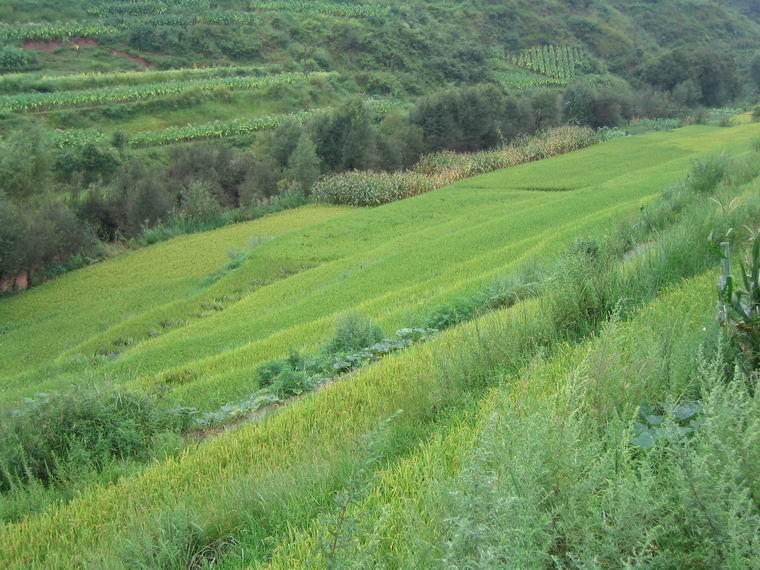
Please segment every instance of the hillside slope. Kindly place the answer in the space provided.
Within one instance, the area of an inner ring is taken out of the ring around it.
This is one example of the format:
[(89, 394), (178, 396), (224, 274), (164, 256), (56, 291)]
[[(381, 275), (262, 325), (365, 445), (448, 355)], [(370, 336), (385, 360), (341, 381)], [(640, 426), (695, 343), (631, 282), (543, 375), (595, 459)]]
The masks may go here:
[[(630, 2), (619, 0), (604, 2), (571, 2), (556, 0), (515, 0), (499, 3), (477, 0), (465, 2), (416, 1), (366, 2), (354, 6), (336, 1), (315, 2), (308, 8), (297, 2), (245, 2), (236, 0), (194, 3), (170, 2), (157, 13), (160, 2), (146, 2), (139, 5), (144, 14), (128, 20), (112, 9), (112, 3), (66, 0), (61, 4), (44, 0), (24, 1), (10, 0), (0, 10), (0, 19), (15, 25), (22, 22), (66, 21), (87, 22), (102, 19), (125, 31), (106, 35), (104, 44), (130, 48), (154, 61), (192, 62), (235, 61), (302, 62), (309, 58), (321, 65), (336, 66), (364, 76), (364, 86), (401, 85), (418, 92), (442, 81), (484, 81), (499, 69), (499, 60), (527, 48), (548, 44), (570, 44), (582, 46), (603, 65), (628, 78), (641, 62), (658, 54), (663, 48), (708, 46), (717, 50), (731, 50), (740, 55), (756, 48), (760, 33), (757, 12), (749, 1), (727, 3), (715, 1)], [(251, 14), (251, 21), (216, 23), (211, 18), (195, 22), (179, 19), (185, 25), (178, 29), (167, 14), (198, 14), (198, 7), (211, 13)]]
[[(294, 350), (312, 350), (326, 341), (338, 316), (353, 311), (367, 315), (389, 332), (402, 327), (421, 325), (433, 310), (483, 287), (529, 258), (551, 258), (575, 235), (601, 230), (610, 219), (638, 209), (669, 184), (683, 177), (696, 157), (709, 153), (743, 150), (758, 132), (756, 124), (730, 128), (696, 127), (613, 141), (571, 154), (481, 176), (411, 199), (373, 209), (303, 209), (153, 247), (79, 271), (0, 304), (0, 321), (7, 323), (0, 348), (2, 400), (7, 401), (72, 384), (114, 382), (168, 393), (180, 403), (210, 410), (256, 391), (255, 370), (261, 363)], [(224, 254), (235, 248), (243, 255), (225, 271)]]

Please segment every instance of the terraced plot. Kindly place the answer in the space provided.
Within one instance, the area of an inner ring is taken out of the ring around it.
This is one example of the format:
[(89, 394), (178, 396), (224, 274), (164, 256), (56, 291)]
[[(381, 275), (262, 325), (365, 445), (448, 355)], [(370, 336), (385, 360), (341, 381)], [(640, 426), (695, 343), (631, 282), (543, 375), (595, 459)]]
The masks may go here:
[[(255, 390), (254, 369), (263, 360), (319, 345), (329, 337), (337, 315), (358, 310), (389, 329), (413, 323), (443, 301), (470, 290), (525, 261), (551, 258), (577, 236), (604, 231), (607, 224), (644, 204), (688, 171), (694, 158), (723, 150), (741, 154), (758, 133), (757, 124), (725, 129), (697, 127), (615, 141), (564, 156), (474, 178), (422, 196), (373, 209), (304, 208), (259, 221), (165, 243), (63, 277), (0, 305), (3, 333), (0, 355), (4, 403), (37, 390), (62, 389), (73, 383), (110, 381), (141, 389), (160, 389), (178, 402), (210, 408)], [(179, 547), (223, 558), (227, 567), (326, 567), (331, 537), (341, 536), (339, 556), (366, 553), (391, 565), (442, 555), (442, 526), (449, 516), (478, 517), (480, 512), (461, 512), (444, 497), (426, 492), (431, 487), (477, 493), (465, 476), (472, 454), (502, 444), (485, 439), (493, 422), (512, 422), (510, 405), (523, 403), (540, 422), (550, 417), (549, 429), (566, 425), (562, 398), (605, 390), (606, 401), (591, 398), (590, 414), (605, 426), (616, 400), (635, 401), (651, 385), (623, 386), (634, 365), (639, 375), (656, 377), (665, 359), (656, 349), (668, 345), (667, 357), (683, 368), (667, 367), (671, 385), (698, 364), (685, 352), (701, 333), (713, 276), (707, 275), (659, 301), (635, 320), (586, 348), (559, 349), (556, 359), (530, 367), (528, 380), (476, 402), (468, 365), (497, 356), (508, 361), (511, 339), (528, 339), (543, 326), (541, 302), (527, 301), (444, 333), (298, 401), (261, 422), (206, 441), (114, 485), (88, 489), (71, 502), (0, 530), (0, 561), (11, 567), (119, 566), (137, 561), (161, 566)], [(629, 349), (634, 358), (616, 360), (588, 393), (582, 363), (609, 354), (604, 342)], [(225, 250), (236, 246), (248, 252), (244, 260), (224, 267)], [(346, 516), (355, 532), (334, 527)], [(481, 338), (504, 339), (493, 348), (482, 344)], [(333, 498), (337, 492), (348, 493), (344, 507)], [(705, 310), (687, 312), (696, 299)], [(563, 392), (563, 382), (581, 383)]]
[[(121, 311), (113, 311), (112, 302), (135, 284), (123, 278), (139, 258), (142, 274), (161, 275), (181, 245), (163, 244), (60, 279), (0, 305), (1, 321), (12, 324), (0, 349), (5, 400), (74, 383), (112, 381), (147, 388), (164, 389), (180, 402), (209, 410), (255, 391), (254, 370), (262, 361), (286, 355), (289, 349), (314, 349), (330, 335), (337, 316), (351, 310), (364, 313), (389, 331), (416, 323), (442, 303), (484, 284), (526, 259), (551, 257), (576, 235), (603, 229), (607, 220), (636, 209), (670, 183), (684, 176), (696, 155), (745, 147), (758, 130), (755, 125), (726, 129), (697, 127), (616, 141), (553, 159), (481, 176), (417, 198), (369, 210), (316, 210), (342, 214), (340, 220), (323, 222), (313, 209), (301, 210), (245, 226), (220, 231), (240, 236), (232, 243), (246, 249), (246, 236), (269, 235), (256, 224), (300, 224), (314, 215), (314, 223), (248, 246), (246, 261), (209, 284), (208, 276), (222, 269), (226, 241), (206, 263), (187, 267), (180, 289), (168, 289), (160, 281), (123, 299)], [(173, 271), (182, 276), (185, 266), (178, 261)], [(58, 308), (61, 299), (67, 299), (65, 312)], [(171, 382), (178, 377), (193, 379), (185, 383)], [(186, 238), (202, 245), (201, 236)], [(86, 295), (76, 292), (87, 282)]]

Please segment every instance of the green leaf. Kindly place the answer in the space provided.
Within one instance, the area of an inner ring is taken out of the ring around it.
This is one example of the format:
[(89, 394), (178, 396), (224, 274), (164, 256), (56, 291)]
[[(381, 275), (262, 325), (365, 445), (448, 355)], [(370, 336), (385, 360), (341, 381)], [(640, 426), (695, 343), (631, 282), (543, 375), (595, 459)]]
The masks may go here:
[(674, 416), (680, 421), (684, 421), (689, 420), (697, 415), (702, 411), (702, 406), (698, 403), (694, 402), (692, 403), (687, 403), (681, 404), (676, 407), (673, 412)]
[(632, 440), (633, 445), (642, 449), (652, 449), (655, 445), (655, 438), (649, 430), (647, 430), (642, 432)]

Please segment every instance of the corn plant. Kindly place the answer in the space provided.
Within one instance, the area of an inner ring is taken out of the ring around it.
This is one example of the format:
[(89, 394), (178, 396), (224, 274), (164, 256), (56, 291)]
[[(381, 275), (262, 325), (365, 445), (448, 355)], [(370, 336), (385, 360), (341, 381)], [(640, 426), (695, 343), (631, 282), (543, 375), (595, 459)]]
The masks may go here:
[(528, 49), (512, 59), (512, 63), (516, 66), (553, 79), (566, 82), (574, 78), (578, 68), (584, 66), (586, 62), (586, 56), (580, 48), (574, 47), (550, 45)]
[(727, 332), (731, 343), (735, 349), (735, 360), (740, 367), (754, 382), (760, 365), (760, 235), (753, 235), (750, 244), (750, 257), (749, 264), (745, 266), (743, 261), (739, 260), (743, 289), (737, 288), (732, 274), (730, 254), (729, 232), (719, 240), (719, 251), (721, 259), (721, 273), (718, 285), (719, 298), (718, 305), (718, 321)]
[(251, 3), (251, 7), (258, 10), (292, 12), (310, 14), (349, 17), (379, 17), (386, 16), (390, 11), (389, 7), (376, 4), (352, 4), (319, 0), (311, 0), (307, 1), (255, 1)]
[(209, 92), (224, 90), (245, 90), (292, 84), (307, 80), (303, 74), (293, 73), (283, 73), (267, 76), (252, 76), (228, 77), (154, 83), (134, 86), (125, 85), (96, 89), (77, 90), (47, 93), (29, 93), (0, 97), (0, 112), (20, 112), (47, 109), (88, 106), (146, 100), (171, 95), (177, 95), (193, 91)]
[(0, 41), (17, 40), (46, 40), (67, 39), (75, 37), (89, 37), (94, 38), (111, 35), (119, 31), (115, 27), (101, 23), (75, 22), (57, 22), (55, 23), (28, 23), (15, 25), (7, 24), (0, 24)]
[(287, 120), (301, 125), (308, 118), (314, 115), (316, 111), (303, 111), (298, 113), (291, 114), (269, 115), (229, 121), (216, 121), (209, 123), (168, 128), (163, 130), (142, 132), (131, 137), (129, 141), (130, 146), (137, 148), (144, 147), (153, 147), (197, 140), (218, 139), (245, 135), (260, 131), (274, 129)]

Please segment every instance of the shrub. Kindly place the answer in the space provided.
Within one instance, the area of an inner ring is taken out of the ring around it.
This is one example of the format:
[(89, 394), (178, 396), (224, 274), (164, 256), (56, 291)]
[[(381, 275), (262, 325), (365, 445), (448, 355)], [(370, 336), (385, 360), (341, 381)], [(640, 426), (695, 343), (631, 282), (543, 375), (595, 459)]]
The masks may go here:
[(700, 194), (709, 194), (719, 185), (726, 175), (728, 166), (728, 161), (726, 157), (722, 155), (709, 157), (696, 161), (693, 166), (688, 178), (687, 183), (690, 189)]
[(89, 392), (79, 391), (60, 395), (38, 395), (37, 399), (28, 401), (23, 408), (5, 412), (0, 429), (0, 491), (4, 492), (37, 482), (47, 485), (56, 484), (71, 462), (87, 464), (98, 471), (112, 461), (129, 459), (146, 460), (150, 457), (154, 440), (160, 433), (177, 432), (191, 425), (189, 415), (161, 409), (149, 397), (123, 392)]
[(365, 317), (357, 314), (349, 314), (338, 321), (336, 325), (336, 330), (333, 340), (326, 346), (326, 352), (332, 355), (342, 353), (355, 352), (368, 347), (382, 340), (383, 336), (382, 330)]
[(38, 62), (34, 54), (26, 50), (10, 47), (6, 47), (0, 50), (0, 70), (19, 71), (25, 70), (33, 66)]

